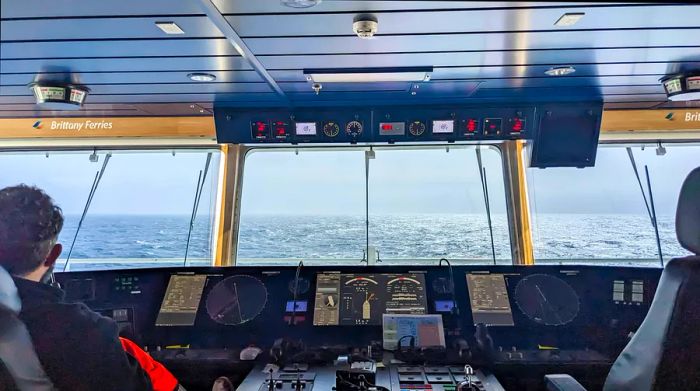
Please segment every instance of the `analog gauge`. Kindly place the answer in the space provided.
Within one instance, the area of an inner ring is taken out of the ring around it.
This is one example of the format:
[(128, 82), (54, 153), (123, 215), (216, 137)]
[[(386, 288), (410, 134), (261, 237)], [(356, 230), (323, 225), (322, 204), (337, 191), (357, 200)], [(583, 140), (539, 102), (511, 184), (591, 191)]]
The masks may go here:
[(438, 278), (434, 280), (433, 281), (432, 286), (435, 293), (442, 294), (449, 294), (453, 291), (449, 278), (441, 277)]
[(335, 137), (339, 134), (340, 128), (338, 124), (338, 123), (330, 121), (331, 122), (326, 122), (323, 126), (323, 133), (328, 137)]
[(558, 326), (564, 325), (574, 320), (579, 311), (580, 305), (578, 296), (572, 287), (560, 278), (545, 274), (532, 274), (520, 280), (515, 289), (515, 299), (518, 306), (523, 313), (534, 322), (545, 325)]
[(288, 287), (289, 291), (293, 294), (295, 293), (295, 284), (296, 286), (296, 294), (298, 295), (303, 294), (309, 291), (311, 284), (309, 280), (301, 277), (297, 279), (293, 279), (289, 282)]
[(353, 137), (356, 137), (363, 133), (363, 126), (361, 122), (357, 121), (351, 121), (346, 125), (345, 130), (347, 134)]
[(264, 285), (259, 279), (245, 275), (235, 275), (227, 278), (219, 282), (209, 293), (206, 300), (206, 308), (209, 315), (212, 320), (218, 323), (226, 325), (239, 325), (250, 321), (254, 319), (261, 313), (265, 306), (267, 301), (267, 290)]
[(414, 121), (409, 124), (409, 133), (414, 136), (418, 136), (422, 135), (425, 131), (426, 127), (425, 123), (424, 123), (420, 121)]

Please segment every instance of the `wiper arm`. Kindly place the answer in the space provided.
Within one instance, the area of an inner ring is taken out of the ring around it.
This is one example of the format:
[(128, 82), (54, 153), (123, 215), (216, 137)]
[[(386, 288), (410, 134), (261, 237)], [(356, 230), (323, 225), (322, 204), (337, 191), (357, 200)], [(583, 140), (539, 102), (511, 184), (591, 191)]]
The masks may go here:
[(490, 236), (493, 264), (496, 265), (496, 259), (494, 239), (492, 223), (490, 208), (490, 199), (488, 189), (486, 174), (486, 168), (483, 166), (481, 154), (480, 147), (477, 147), (475, 151), (476, 151), (477, 160), (478, 164), (482, 187), (482, 192), (484, 199)]
[(647, 198), (637, 167), (633, 152), (631, 147), (627, 147), (627, 152), (643, 198), (651, 223), (654, 229), (659, 259), (662, 268), (664, 267), (664, 263), (658, 227), (658, 223), (655, 208), (648, 166), (645, 165), (645, 172), (647, 185), (647, 189), (649, 194), (649, 201)]
[(92, 201), (103, 176), (109, 161), (111, 157), (111, 153), (108, 153), (105, 157), (103, 164), (101, 168), (96, 174), (92, 185), (82, 214), (80, 219), (75, 233), (68, 253), (67, 258), (62, 270), (64, 272), (67, 270), (76, 241)]
[(200, 170), (197, 185), (193, 207), (190, 220), (186, 244), (183, 266), (187, 266), (187, 260), (191, 238), (191, 235), (194, 227), (194, 223), (196, 218), (199, 205), (203, 191), (210, 165), (212, 156), (211, 152), (207, 153), (207, 157), (204, 170)]

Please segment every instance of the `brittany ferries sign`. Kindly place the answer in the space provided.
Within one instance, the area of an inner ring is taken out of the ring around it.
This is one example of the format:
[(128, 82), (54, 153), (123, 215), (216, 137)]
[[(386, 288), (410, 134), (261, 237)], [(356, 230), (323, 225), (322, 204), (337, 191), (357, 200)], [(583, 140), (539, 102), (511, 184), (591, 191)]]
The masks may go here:
[(0, 139), (69, 138), (206, 138), (215, 139), (215, 132), (214, 121), (212, 117), (203, 116), (201, 117), (116, 117), (94, 118), (22, 118), (0, 119)]
[(693, 133), (700, 132), (700, 110), (608, 110), (604, 112), (601, 126), (601, 130), (608, 133), (625, 132), (657, 132), (659, 131), (673, 133)]

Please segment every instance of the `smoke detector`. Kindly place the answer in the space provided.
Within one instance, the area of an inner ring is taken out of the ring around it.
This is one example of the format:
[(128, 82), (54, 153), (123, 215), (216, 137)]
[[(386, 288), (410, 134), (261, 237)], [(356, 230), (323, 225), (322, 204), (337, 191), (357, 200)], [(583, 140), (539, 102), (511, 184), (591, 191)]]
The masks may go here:
[(355, 17), (353, 21), (353, 31), (359, 38), (364, 39), (370, 39), (374, 37), (378, 30), (378, 19), (374, 15), (368, 14), (360, 14)]

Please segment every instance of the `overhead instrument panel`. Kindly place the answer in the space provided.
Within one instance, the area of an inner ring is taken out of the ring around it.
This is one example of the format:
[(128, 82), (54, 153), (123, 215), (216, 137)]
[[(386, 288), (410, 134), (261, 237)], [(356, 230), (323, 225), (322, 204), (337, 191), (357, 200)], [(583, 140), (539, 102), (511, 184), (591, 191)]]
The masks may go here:
[(217, 284), (209, 293), (206, 299), (206, 309), (208, 314), (212, 320), (220, 324), (227, 325), (239, 325), (250, 321), (256, 318), (263, 310), (267, 302), (268, 291), (262, 281), (254, 277), (246, 275), (236, 275), (224, 279)]
[(578, 314), (580, 307), (579, 297), (573, 288), (566, 282), (555, 276), (547, 274), (535, 274), (524, 277), (517, 285), (515, 291), (515, 300), (521, 311), (531, 320), (539, 324), (551, 326), (560, 326), (568, 324), (575, 319)]
[[(536, 109), (530, 106), (508, 107), (437, 107), (346, 108), (301, 108), (295, 109), (277, 108), (250, 110), (238, 108), (218, 108), (215, 113), (218, 142), (246, 144), (364, 143), (384, 142), (389, 143), (431, 141), (453, 142), (475, 140), (489, 140), (528, 139), (533, 137)], [(240, 132), (241, 128), (250, 128), (251, 132)]]
[(425, 289), (425, 276), (421, 273), (397, 274), (357, 274), (323, 273), (317, 276), (317, 285), (314, 308), (314, 325), (320, 326), (341, 325), (381, 325), (383, 314), (425, 314), (427, 305)]

